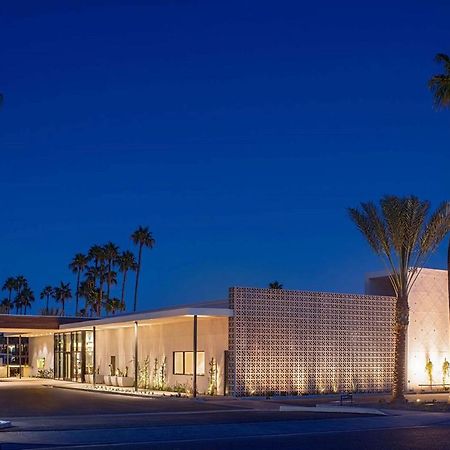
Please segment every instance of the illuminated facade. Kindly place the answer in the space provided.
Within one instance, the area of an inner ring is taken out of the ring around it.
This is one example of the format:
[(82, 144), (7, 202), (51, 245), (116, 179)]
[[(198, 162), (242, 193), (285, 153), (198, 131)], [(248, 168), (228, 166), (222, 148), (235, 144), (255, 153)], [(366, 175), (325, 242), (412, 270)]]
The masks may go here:
[[(409, 296), (410, 316), (407, 341), (407, 389), (416, 390), (428, 389), (430, 384), (430, 378), (425, 367), (428, 362), (432, 362), (431, 384), (436, 388), (441, 388), (450, 383), (449, 377), (444, 375), (443, 367), (446, 361), (450, 361), (450, 353), (449, 348), (450, 336), (449, 297), (448, 293), (447, 270), (423, 269), (414, 285)], [(383, 273), (367, 276), (366, 285), (366, 291), (370, 293), (376, 292), (388, 295), (393, 295), (393, 291), (388, 278)]]
[[(387, 276), (375, 273), (366, 279), (366, 295), (232, 287), (227, 301), (202, 303), (98, 319), (0, 316), (0, 331), (14, 343), (19, 337), (29, 344), (21, 349), (20, 368), (4, 369), (6, 347), (0, 345), (0, 377), (16, 374), (53, 377), (58, 379), (139, 389), (183, 389), (188, 392), (241, 395), (256, 395), (318, 393), (353, 391), (366, 392), (388, 391), (392, 388), (394, 355), (394, 300)], [(408, 335), (408, 389), (419, 390), (442, 387), (450, 382), (445, 370), (445, 362), (450, 360), (449, 304), (446, 271), (424, 269), (410, 294), (410, 325)]]
[(234, 314), (230, 321), (230, 390), (234, 395), (265, 394), (269, 393), (284, 394), (315, 393), (352, 391), (369, 392), (386, 391), (391, 388), (394, 356), (394, 338), (393, 334), (394, 314), (394, 300), (388, 297), (279, 290), (244, 288), (231, 288), (230, 299)]

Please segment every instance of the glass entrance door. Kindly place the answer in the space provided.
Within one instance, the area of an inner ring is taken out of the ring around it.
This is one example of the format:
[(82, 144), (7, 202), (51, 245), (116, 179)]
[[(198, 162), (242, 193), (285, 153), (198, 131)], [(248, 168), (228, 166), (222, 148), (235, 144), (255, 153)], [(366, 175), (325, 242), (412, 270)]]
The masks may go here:
[(55, 378), (63, 380), (83, 382), (86, 371), (86, 331), (79, 331), (77, 332), (73, 332), (57, 334), (55, 335), (54, 346), (55, 351), (54, 368)]

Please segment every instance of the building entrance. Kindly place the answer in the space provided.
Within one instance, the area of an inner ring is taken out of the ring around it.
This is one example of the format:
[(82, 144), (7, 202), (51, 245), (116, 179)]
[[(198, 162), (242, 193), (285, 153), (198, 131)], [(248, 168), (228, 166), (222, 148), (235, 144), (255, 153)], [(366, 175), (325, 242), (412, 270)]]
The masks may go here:
[(93, 373), (92, 355), (93, 353), (93, 331), (77, 331), (75, 332), (55, 334), (54, 347), (55, 351), (54, 356), (54, 374), (55, 379), (81, 382), (85, 382), (85, 375)]

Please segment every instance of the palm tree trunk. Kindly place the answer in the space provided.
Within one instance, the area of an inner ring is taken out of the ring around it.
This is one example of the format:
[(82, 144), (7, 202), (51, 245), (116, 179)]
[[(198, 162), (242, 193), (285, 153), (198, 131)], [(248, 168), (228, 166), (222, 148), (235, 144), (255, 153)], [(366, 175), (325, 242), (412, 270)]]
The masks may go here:
[(99, 296), (99, 298), (97, 308), (97, 314), (99, 318), (101, 315), (102, 302), (103, 292), (103, 283), (100, 279)]
[(46, 314), (48, 314), (49, 310), (49, 295), (47, 295), (46, 298), (47, 298), (46, 305)]
[(77, 278), (76, 298), (76, 308), (75, 315), (78, 315), (79, 299), (79, 291), (80, 279), (81, 271), (79, 268)]
[(125, 306), (125, 289), (127, 273), (127, 271), (126, 269), (123, 273), (122, 287), (121, 298), (121, 305), (122, 311), (124, 310)]
[(66, 300), (62, 299), (62, 316), (66, 315), (65, 314), (65, 301)]
[(107, 283), (107, 297), (108, 301), (110, 297), (110, 293), (111, 277), (111, 263), (112, 262), (108, 261), (108, 266)]
[(143, 245), (141, 244), (139, 248), (138, 261), (138, 263), (136, 273), (135, 289), (134, 298), (134, 306), (133, 311), (136, 312), (137, 304), (137, 296), (138, 292), (139, 278), (141, 266), (141, 262), (142, 252)]
[(407, 331), (409, 319), (408, 299), (408, 295), (398, 296), (396, 303), (395, 341), (394, 370), (394, 375), (392, 395), (392, 402), (405, 402), (405, 398), (404, 394), (406, 385), (406, 347)]

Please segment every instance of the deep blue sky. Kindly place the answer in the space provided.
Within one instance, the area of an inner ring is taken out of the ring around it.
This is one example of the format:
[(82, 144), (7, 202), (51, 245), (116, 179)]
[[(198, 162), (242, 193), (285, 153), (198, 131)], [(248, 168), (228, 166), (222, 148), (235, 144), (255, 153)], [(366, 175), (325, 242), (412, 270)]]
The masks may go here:
[[(88, 1), (64, 2), (56, 1), (2, 2), (0, 31), (1, 51), (0, 89), (6, 96), (0, 119), (1, 178), (0, 278), (23, 272), (38, 295), (42, 285), (74, 280), (66, 266), (75, 252), (86, 251), (91, 244), (115, 240), (123, 249), (132, 246), (128, 236), (138, 224), (149, 225), (157, 241), (155, 249), (144, 254), (140, 308), (226, 297), (229, 285), (266, 286), (269, 281), (280, 280), (288, 288), (299, 289), (362, 292), (365, 272), (383, 268), (347, 218), (346, 207), (387, 194), (415, 194), (436, 204), (449, 197), (450, 111), (434, 111), (426, 80), (440, 68), (432, 61), (436, 52), (450, 52), (450, 5), (444, 1), (373, 2), (299, 1)], [(431, 266), (444, 267), (445, 246), (431, 259)]]

